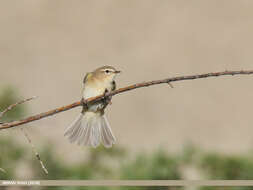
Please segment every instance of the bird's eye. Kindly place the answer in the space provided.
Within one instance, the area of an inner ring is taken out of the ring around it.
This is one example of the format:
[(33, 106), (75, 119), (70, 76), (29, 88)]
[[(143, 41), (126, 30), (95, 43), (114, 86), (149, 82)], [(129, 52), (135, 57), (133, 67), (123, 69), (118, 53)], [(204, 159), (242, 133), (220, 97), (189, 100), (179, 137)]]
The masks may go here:
[(105, 70), (106, 74), (107, 73), (111, 72), (109, 70)]

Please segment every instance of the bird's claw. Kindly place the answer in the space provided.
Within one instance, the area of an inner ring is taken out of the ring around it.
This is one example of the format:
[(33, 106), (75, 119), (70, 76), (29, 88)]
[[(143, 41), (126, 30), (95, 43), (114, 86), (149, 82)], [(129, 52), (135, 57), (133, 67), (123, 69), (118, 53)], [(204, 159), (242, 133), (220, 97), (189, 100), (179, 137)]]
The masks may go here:
[(168, 84), (171, 88), (175, 88), (174, 87), (169, 81)]
[(83, 97), (81, 100), (81, 104), (82, 104), (84, 108), (88, 108), (88, 106), (87, 102)]
[(112, 96), (107, 96), (111, 93), (106, 89), (104, 93), (104, 97), (103, 100), (107, 106), (109, 103), (111, 106), (112, 103), (111, 98), (112, 100)]

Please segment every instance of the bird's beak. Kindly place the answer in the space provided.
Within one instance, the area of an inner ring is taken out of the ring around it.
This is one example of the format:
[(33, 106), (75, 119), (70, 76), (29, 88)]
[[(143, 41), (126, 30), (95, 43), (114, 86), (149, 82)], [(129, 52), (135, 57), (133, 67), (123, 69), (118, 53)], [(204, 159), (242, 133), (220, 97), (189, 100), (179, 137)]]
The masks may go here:
[(121, 73), (121, 71), (117, 70), (114, 72), (117, 74)]

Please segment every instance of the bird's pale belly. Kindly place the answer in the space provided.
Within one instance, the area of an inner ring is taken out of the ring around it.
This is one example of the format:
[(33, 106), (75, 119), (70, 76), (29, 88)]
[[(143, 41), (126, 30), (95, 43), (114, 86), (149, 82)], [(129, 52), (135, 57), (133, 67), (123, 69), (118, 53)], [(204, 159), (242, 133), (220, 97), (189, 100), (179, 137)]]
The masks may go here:
[[(99, 88), (93, 89), (95, 88), (90, 88), (86, 87), (83, 92), (83, 98), (86, 99), (97, 96), (102, 95), (104, 94), (105, 90), (105, 88), (101, 88), (97, 89)], [(96, 112), (104, 109), (105, 105), (106, 104), (102, 101), (99, 101), (95, 103), (88, 104), (88, 110), (86, 111), (95, 112)]]

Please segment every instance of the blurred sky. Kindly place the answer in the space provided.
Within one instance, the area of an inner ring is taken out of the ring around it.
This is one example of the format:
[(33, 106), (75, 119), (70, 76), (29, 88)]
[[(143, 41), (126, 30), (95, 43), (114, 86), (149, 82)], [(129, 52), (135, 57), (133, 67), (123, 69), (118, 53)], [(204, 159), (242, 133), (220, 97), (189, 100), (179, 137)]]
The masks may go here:
[[(227, 70), (252, 69), (253, 53), (253, 1), (248, 0), (211, 0), (207, 1), (199, 0), (190, 1), (186, 0), (131, 0), (127, 1), (109, 0), (76, 0), (72, 1), (64, 0), (6, 0), (0, 2), (0, 22), (1, 26), (0, 39), (0, 87), (11, 85), (17, 88), (19, 93), (23, 97), (39, 96), (39, 98), (28, 104), (30, 108), (29, 115), (49, 110), (81, 99), (82, 81), (85, 73), (103, 65), (111, 65), (124, 72), (117, 79), (118, 87), (122, 87), (128, 84), (169, 77)], [(253, 125), (252, 108), (253, 76), (234, 76), (173, 83), (174, 89), (165, 84), (128, 92), (114, 97), (112, 106), (108, 107), (107, 114), (118, 144), (125, 146), (134, 151), (158, 149), (161, 145), (169, 151), (180, 151), (185, 143), (191, 142), (207, 150), (213, 150), (227, 152), (246, 152), (253, 147)], [(63, 137), (64, 129), (76, 116), (81, 108), (77, 108), (72, 110), (29, 124), (31, 134), (36, 144), (42, 144), (49, 141), (56, 144), (60, 153), (72, 151), (68, 157), (81, 155), (83, 148), (71, 144)], [(20, 134), (17, 130), (7, 130), (0, 135), (13, 135)]]

